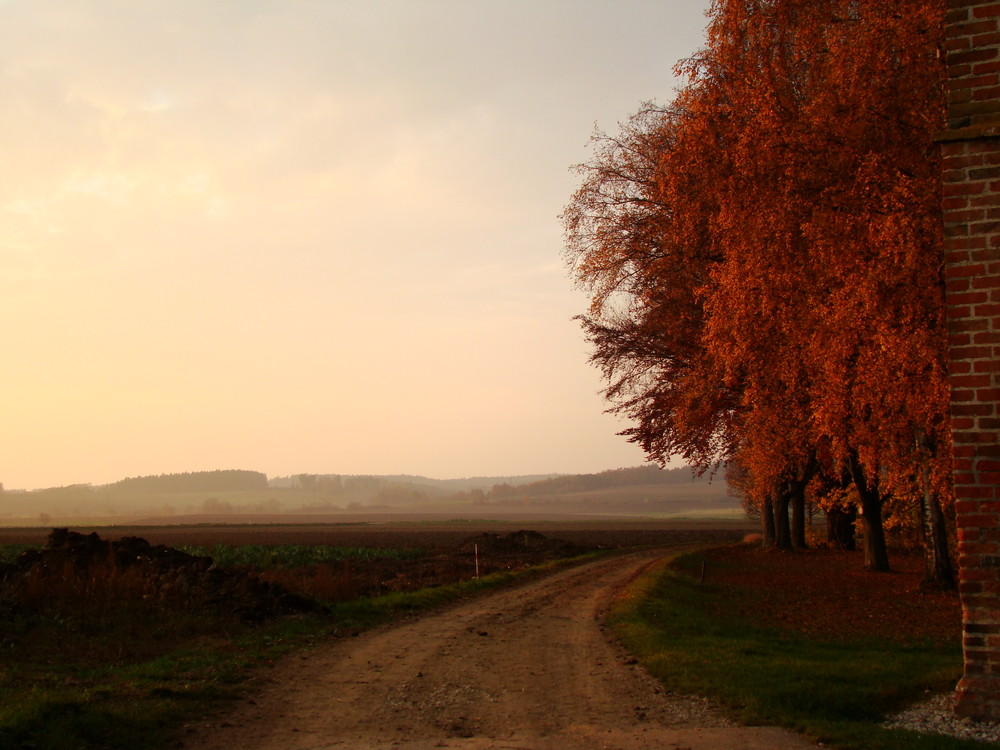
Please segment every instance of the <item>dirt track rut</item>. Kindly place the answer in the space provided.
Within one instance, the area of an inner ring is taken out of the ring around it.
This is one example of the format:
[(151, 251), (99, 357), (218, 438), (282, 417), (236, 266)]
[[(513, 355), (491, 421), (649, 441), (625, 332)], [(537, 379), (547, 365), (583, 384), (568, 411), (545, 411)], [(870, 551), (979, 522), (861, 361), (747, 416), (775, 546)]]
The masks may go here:
[(781, 729), (734, 727), (700, 700), (668, 695), (606, 635), (601, 620), (614, 594), (665, 552), (627, 554), (562, 570), (527, 584), (473, 599), (453, 607), (352, 638), (336, 639), (304, 655), (290, 657), (275, 667), (254, 699), (207, 724), (191, 728), (183, 746), (188, 750), (317, 750), (340, 747), (360, 750), (444, 748), (538, 750), (573, 748), (725, 750), (792, 750), (816, 746)]

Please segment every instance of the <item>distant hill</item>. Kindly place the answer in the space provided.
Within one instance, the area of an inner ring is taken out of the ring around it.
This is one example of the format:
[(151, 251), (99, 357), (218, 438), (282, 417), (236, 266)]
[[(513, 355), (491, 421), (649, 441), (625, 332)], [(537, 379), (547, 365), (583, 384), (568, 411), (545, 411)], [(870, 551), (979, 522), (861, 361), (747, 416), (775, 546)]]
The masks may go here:
[(260, 472), (241, 470), (218, 470), (214, 471), (167, 474), (127, 478), (103, 487), (111, 493), (152, 493), (156, 494), (194, 492), (213, 492), (265, 490), (269, 487), (267, 476)]
[(512, 486), (521, 486), (564, 476), (557, 474), (475, 477), (448, 479), (437, 479), (416, 475), (377, 475), (300, 474), (271, 478), (268, 483), (272, 488), (298, 488), (331, 486), (381, 488), (393, 485), (426, 488), (439, 492), (450, 493), (474, 490), (474, 489), (487, 490), (498, 484), (508, 484)]
[(563, 494), (639, 486), (709, 483), (709, 478), (695, 476), (689, 467), (664, 470), (655, 465), (648, 464), (643, 466), (610, 470), (595, 474), (575, 475), (565, 475), (534, 482), (520, 488), (526, 493), (533, 495)]
[(100, 486), (83, 484), (29, 491), (0, 489), (0, 525), (44, 525), (95, 522), (118, 523), (137, 518), (156, 517), (161, 519), (238, 518), (253, 514), (291, 518), (312, 514), (441, 513), (454, 517), (486, 517), (540, 513), (643, 516), (739, 511), (739, 504), (728, 495), (725, 481), (694, 477), (689, 468), (662, 470), (652, 464), (582, 475), (530, 475), (436, 479), (413, 475), (368, 475), (300, 474), (268, 479), (264, 473), (245, 470), (222, 470), (135, 477)]

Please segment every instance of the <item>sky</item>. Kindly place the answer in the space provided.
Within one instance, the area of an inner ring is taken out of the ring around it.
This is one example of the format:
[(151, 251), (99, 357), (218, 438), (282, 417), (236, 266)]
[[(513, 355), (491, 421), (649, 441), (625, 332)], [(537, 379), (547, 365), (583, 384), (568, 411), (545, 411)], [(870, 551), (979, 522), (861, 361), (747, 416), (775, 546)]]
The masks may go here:
[(644, 463), (643, 451), (616, 434), (628, 425), (610, 415), (575, 316), (588, 306), (564, 267), (561, 213), (581, 179), (570, 167), (586, 161), (594, 126), (611, 132), (645, 101), (669, 102), (677, 88), (673, 65), (704, 45), (705, 0), (0, 0), (0, 348), (0, 480), (7, 489), (107, 483), (129, 476), (220, 469), (250, 469), (268, 473), (417, 474), (439, 478), (592, 472)]

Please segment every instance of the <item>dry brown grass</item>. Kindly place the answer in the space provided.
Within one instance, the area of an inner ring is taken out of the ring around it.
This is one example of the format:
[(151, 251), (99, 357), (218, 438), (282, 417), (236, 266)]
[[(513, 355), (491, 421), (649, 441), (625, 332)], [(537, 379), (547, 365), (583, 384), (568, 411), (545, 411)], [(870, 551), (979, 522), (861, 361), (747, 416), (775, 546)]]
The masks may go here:
[(158, 577), (150, 570), (141, 566), (119, 564), (113, 556), (91, 560), (84, 566), (69, 558), (54, 564), (32, 566), (21, 576), (15, 578), (7, 588), (7, 594), (23, 611), (38, 613), (42, 612), (65, 615), (86, 612), (99, 616), (118, 610), (127, 603), (163, 601), (165, 592), (159, 585)]
[(261, 572), (259, 576), (260, 580), (277, 584), (292, 592), (311, 599), (327, 602), (335, 602), (346, 601), (357, 598), (360, 594), (358, 581), (352, 574), (350, 561), (339, 563), (321, 564), (307, 568), (293, 569), (279, 569)]

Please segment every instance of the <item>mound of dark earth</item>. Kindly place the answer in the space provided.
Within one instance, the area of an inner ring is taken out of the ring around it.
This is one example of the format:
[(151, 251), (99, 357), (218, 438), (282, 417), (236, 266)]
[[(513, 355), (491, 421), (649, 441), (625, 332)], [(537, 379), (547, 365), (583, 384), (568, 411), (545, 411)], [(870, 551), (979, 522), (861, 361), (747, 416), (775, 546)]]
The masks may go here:
[(164, 545), (153, 546), (141, 537), (127, 537), (111, 541), (101, 539), (96, 533), (82, 534), (64, 529), (53, 529), (43, 550), (27, 550), (12, 564), (0, 564), (0, 600), (8, 607), (18, 607), (18, 591), (33, 582), (48, 582), (54, 592), (86, 590), (86, 585), (103, 580), (111, 587), (116, 582), (128, 581), (122, 592), (137, 591), (144, 597), (154, 596), (167, 604), (190, 607), (207, 607), (224, 616), (232, 616), (247, 622), (257, 622), (283, 615), (323, 610), (316, 602), (288, 591), (280, 585), (262, 581), (250, 571), (218, 568), (210, 557), (194, 556)]

